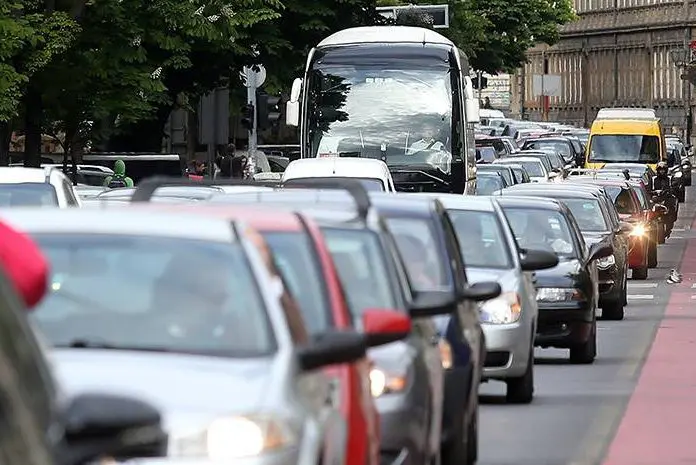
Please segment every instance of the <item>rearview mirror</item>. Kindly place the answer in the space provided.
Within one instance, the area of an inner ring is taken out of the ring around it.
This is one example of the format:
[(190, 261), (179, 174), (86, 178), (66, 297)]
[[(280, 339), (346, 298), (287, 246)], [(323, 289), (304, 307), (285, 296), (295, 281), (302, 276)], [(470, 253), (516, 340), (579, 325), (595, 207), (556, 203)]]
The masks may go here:
[(421, 291), (414, 296), (414, 300), (409, 307), (410, 316), (415, 318), (422, 317), (430, 317), (452, 313), (456, 310), (457, 302), (450, 292), (442, 291)]
[(588, 255), (588, 262), (601, 259), (609, 256), (613, 254), (613, 250), (612, 246), (603, 242), (593, 244), (590, 248)]
[(308, 371), (324, 367), (330, 365), (354, 362), (364, 357), (367, 349), (366, 338), (361, 334), (354, 331), (329, 331), (315, 336), (314, 340), (308, 345), (298, 350), (298, 355), (300, 367), (304, 370)]
[(289, 101), (286, 104), (286, 125), (295, 127), (299, 126), (300, 102), (303, 80), (297, 77), (293, 82)]
[(462, 293), (462, 297), (465, 299), (478, 302), (494, 299), (500, 295), (502, 291), (501, 287), (498, 283), (493, 281), (487, 282), (478, 282), (471, 285)]
[(403, 339), (411, 332), (411, 319), (401, 311), (386, 309), (365, 309), (362, 315), (362, 323), (367, 345), (372, 347), (390, 343)]
[(520, 251), (520, 260), (522, 271), (535, 271), (553, 268), (558, 265), (559, 261), (557, 254), (549, 251), (541, 250), (534, 250), (524, 249)]
[(165, 457), (167, 452), (167, 434), (162, 430), (160, 413), (152, 406), (146, 403), (132, 398), (98, 394), (84, 394), (75, 398), (64, 413), (65, 440), (66, 444), (64, 453), (58, 454), (60, 465), (81, 465), (102, 457), (117, 457), (121, 460), (146, 457)]

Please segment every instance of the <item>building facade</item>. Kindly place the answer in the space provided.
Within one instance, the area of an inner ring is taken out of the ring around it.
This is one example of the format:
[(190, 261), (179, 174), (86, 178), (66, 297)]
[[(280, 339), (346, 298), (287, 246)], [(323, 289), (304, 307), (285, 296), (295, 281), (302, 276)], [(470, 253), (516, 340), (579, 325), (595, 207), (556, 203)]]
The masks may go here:
[(691, 86), (680, 78), (682, 72), (670, 58), (670, 51), (687, 47), (693, 38), (691, 25), (696, 23), (696, 0), (574, 0), (578, 20), (563, 27), (559, 43), (551, 47), (540, 45), (528, 51), (528, 63), (513, 77), (511, 113), (515, 116), (533, 120), (543, 119), (543, 98), (534, 95), (533, 76), (545, 72), (561, 76), (560, 96), (549, 97), (548, 118), (553, 121), (564, 121), (587, 127), (591, 124), (599, 108), (613, 106), (631, 106), (654, 107), (667, 128), (676, 127), (683, 131), (691, 124)]

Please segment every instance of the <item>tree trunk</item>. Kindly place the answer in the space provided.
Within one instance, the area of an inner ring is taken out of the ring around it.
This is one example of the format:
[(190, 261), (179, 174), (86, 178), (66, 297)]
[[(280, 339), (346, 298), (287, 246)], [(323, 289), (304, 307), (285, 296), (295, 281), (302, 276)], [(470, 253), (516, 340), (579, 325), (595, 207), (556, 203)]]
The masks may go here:
[(142, 120), (135, 123), (125, 125), (119, 129), (118, 133), (111, 137), (108, 144), (108, 150), (112, 152), (148, 152), (161, 153), (164, 134), (164, 129), (170, 114), (173, 108), (170, 104), (159, 108), (152, 119)]
[(24, 167), (40, 167), (41, 161), (42, 135), (43, 105), (41, 92), (32, 85), (29, 85), (24, 99), (25, 109), (25, 140), (24, 163)]
[(10, 163), (10, 146), (12, 131), (11, 126), (9, 122), (0, 122), (0, 166), (8, 166)]

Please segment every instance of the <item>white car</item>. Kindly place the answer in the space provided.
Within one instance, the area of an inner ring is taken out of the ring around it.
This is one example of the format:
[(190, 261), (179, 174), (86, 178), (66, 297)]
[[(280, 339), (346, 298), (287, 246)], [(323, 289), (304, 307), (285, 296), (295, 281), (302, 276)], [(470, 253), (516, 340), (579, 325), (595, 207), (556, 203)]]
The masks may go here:
[(546, 169), (546, 168), (540, 159), (533, 157), (513, 156), (515, 157), (506, 157), (492, 161), (496, 164), (511, 164), (520, 165), (525, 168), (529, 175), (531, 182), (543, 182), (541, 183), (549, 182), (553, 176)]
[(73, 188), (71, 181), (58, 169), (52, 167), (40, 168), (10, 167), (2, 167), (0, 171), (0, 207), (32, 206), (41, 207), (80, 207), (81, 203)]
[(336, 178), (350, 178), (360, 180), (366, 190), (377, 191), (396, 192), (392, 177), (386, 164), (380, 160), (364, 158), (321, 157), (323, 158), (310, 158), (300, 159), (290, 162), (283, 174), (281, 181), (284, 185), (296, 181), (303, 181), (309, 179), (319, 179), (326, 180)]

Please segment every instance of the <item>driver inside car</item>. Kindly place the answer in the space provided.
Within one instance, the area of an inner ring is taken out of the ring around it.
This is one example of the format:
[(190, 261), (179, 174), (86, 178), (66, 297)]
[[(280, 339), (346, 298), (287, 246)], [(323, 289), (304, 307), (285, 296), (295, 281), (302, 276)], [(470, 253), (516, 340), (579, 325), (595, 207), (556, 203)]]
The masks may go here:
[(415, 154), (421, 152), (428, 152), (435, 151), (448, 152), (445, 143), (447, 142), (447, 138), (443, 138), (442, 130), (439, 129), (433, 125), (429, 124), (423, 126), (421, 133), (421, 137), (410, 145), (407, 150), (407, 154)]

